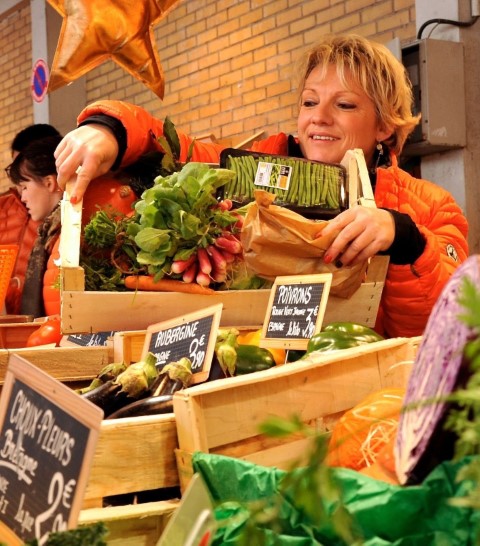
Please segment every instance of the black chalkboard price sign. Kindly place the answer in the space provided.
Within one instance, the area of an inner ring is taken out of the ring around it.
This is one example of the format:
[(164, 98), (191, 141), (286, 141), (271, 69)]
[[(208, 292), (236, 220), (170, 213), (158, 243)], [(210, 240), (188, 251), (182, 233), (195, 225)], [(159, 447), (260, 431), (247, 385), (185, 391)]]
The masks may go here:
[(81, 398), (73, 391), (17, 355), (11, 355), (0, 400), (0, 541), (12, 546), (17, 546), (36, 538), (40, 546), (46, 543), (49, 533), (76, 527), (87, 483), (88, 474), (98, 436), (103, 414), (102, 410)]
[(72, 334), (67, 336), (66, 340), (70, 346), (71, 343), (78, 346), (87, 347), (102, 346), (106, 346), (111, 338), (112, 338), (115, 332), (111, 331), (107, 331), (103, 332), (99, 332), (88, 334)]
[(262, 331), (261, 346), (303, 350), (307, 348), (309, 338), (321, 329), (323, 318), (331, 284), (332, 276), (329, 272), (324, 274), (277, 277), (272, 287), (265, 320)]
[(192, 383), (196, 384), (207, 380), (212, 360), (223, 304), (218, 304), (187, 315), (152, 325), (147, 330), (142, 355), (144, 359), (148, 351), (156, 355), (157, 367), (161, 368), (171, 362), (177, 361), (181, 358), (185, 357), (189, 358), (192, 364)]

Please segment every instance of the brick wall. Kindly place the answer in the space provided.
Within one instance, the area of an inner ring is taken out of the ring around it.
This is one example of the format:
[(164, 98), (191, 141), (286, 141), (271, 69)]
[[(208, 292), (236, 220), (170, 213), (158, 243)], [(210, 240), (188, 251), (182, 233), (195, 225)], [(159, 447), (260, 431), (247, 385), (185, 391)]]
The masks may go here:
[(0, 20), (0, 72), (2, 76), (0, 87), (0, 191), (4, 190), (8, 184), (6, 175), (3, 170), (11, 161), (10, 150), (10, 144), (15, 133), (27, 124), (32, 123), (33, 115), (33, 109), (30, 88), (30, 78), (32, 63), (30, 35), (30, 8), (28, 2), (23, 2), (18, 9), (13, 10)]
[[(384, 42), (396, 37), (406, 42), (415, 38), (415, 0), (215, 0), (207, 3), (203, 0), (183, 0), (155, 28), (156, 42), (165, 76), (165, 96), (163, 102), (145, 86), (110, 60), (88, 73), (86, 79), (87, 103), (104, 98), (126, 100), (142, 106), (158, 117), (170, 116), (177, 127), (193, 135), (212, 133), (217, 137), (240, 140), (261, 129), (269, 133), (295, 131), (296, 102), (292, 79), (294, 62), (303, 48), (315, 42), (321, 33), (354, 31)], [(30, 90), (31, 56), (29, 39), (30, 29), (29, 7), (18, 9), (0, 21), (1, 72), (4, 76), (4, 84), (0, 86), (0, 104), (2, 108), (2, 123), (0, 127), (0, 158), (4, 167), (9, 161), (9, 143), (15, 132), (32, 121)], [(0, 180), (0, 190), (7, 183), (3, 171)]]

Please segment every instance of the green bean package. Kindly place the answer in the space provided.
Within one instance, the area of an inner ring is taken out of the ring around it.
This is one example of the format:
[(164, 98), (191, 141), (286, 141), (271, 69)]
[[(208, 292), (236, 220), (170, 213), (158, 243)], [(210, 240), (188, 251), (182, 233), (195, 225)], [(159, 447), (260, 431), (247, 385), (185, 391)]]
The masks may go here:
[(235, 172), (235, 178), (221, 189), (222, 197), (230, 199), (239, 207), (254, 200), (254, 191), (259, 189), (275, 194), (275, 205), (283, 206), (299, 213), (308, 218), (319, 219), (327, 219), (332, 218), (347, 207), (347, 179), (346, 170), (341, 164), (329, 164), (298, 158), (276, 155), (271, 155), (228, 148), (221, 153), (220, 165)]

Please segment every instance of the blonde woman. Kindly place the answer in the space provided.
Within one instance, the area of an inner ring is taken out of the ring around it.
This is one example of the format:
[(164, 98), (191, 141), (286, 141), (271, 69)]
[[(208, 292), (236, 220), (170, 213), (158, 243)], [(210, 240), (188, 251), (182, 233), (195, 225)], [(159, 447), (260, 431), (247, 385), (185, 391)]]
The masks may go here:
[[(354, 207), (339, 214), (323, 232), (339, 233), (323, 258), (327, 262), (342, 267), (381, 253), (389, 255), (390, 263), (376, 328), (382, 334), (393, 337), (421, 335), (433, 305), (450, 275), (468, 255), (466, 219), (450, 193), (430, 182), (415, 178), (398, 167), (398, 158), (408, 136), (419, 122), (419, 117), (413, 115), (411, 86), (403, 66), (385, 46), (355, 35), (325, 37), (305, 53), (300, 63), (298, 129), (296, 136), (281, 133), (255, 143), (252, 150), (335, 163), (340, 162), (347, 150), (357, 148), (363, 150), (370, 173), (377, 208)], [(144, 153), (158, 147), (155, 136), (162, 133), (163, 123), (132, 104), (113, 101), (100, 101), (86, 108), (79, 116), (80, 126), (64, 138), (56, 152), (59, 181), (62, 186), (79, 168), (75, 191), (80, 199), (91, 179), (112, 168), (131, 163)], [(195, 143), (193, 160), (217, 162), (221, 146)], [(186, 135), (180, 135), (183, 159), (192, 140)]]

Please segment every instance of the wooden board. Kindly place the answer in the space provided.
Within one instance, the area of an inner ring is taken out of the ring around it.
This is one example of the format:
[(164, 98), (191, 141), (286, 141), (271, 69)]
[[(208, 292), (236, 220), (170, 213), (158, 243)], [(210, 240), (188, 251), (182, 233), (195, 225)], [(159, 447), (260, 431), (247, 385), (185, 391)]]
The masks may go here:
[[(83, 291), (82, 268), (64, 269), (61, 309), (62, 330), (64, 334), (106, 331), (124, 331), (145, 329), (153, 323), (171, 319), (222, 302), (223, 308), (221, 326), (263, 326), (271, 290), (222, 291), (211, 295), (201, 295), (177, 293), (140, 292), (105, 292)], [(374, 325), (378, 310), (388, 265), (388, 256), (375, 256), (370, 263), (365, 281), (350, 299), (345, 299), (332, 296), (328, 300), (324, 319), (325, 323), (340, 320), (357, 322), (370, 326)]]
[(102, 507), (103, 499), (108, 496), (118, 495), (178, 486), (179, 482), (174, 450), (178, 447), (175, 417), (172, 413), (164, 415), (139, 417), (109, 420), (104, 420), (101, 425), (100, 434), (84, 499), (84, 508)]
[(27, 323), (4, 323), (0, 324), (0, 349), (8, 349), (25, 347), (27, 340), (31, 333), (38, 329), (43, 324), (40, 322), (29, 322)]
[(177, 499), (116, 507), (95, 508), (82, 510), (79, 517), (79, 525), (89, 525), (100, 521), (104, 523), (109, 531), (105, 541), (108, 546), (156, 546), (170, 517), (179, 505), (179, 499)]
[(37, 347), (35, 348), (24, 348), (12, 350), (0, 350), (0, 385), (2, 385), (4, 380), (6, 368), (10, 354), (14, 353), (24, 358), (44, 371), (56, 379), (64, 383), (69, 384), (91, 379), (100, 371), (102, 367), (111, 361), (113, 350), (105, 347), (63, 347), (47, 348)]
[(412, 363), (417, 344), (406, 338), (397, 338), (331, 353), (317, 353), (308, 360), (284, 365), (253, 374), (221, 380), (190, 388), (174, 394), (174, 405), (179, 445), (177, 460), (182, 487), (185, 487), (189, 475), (188, 460), (190, 454), (197, 450), (209, 453), (217, 453), (241, 458), (265, 465), (287, 468), (288, 464), (305, 452), (307, 442), (303, 438), (277, 439), (268, 438), (258, 433), (258, 425), (270, 416), (290, 418), (295, 414), (304, 422), (322, 431), (328, 430), (342, 413), (352, 407), (369, 394), (387, 386), (405, 386), (408, 376), (408, 365), (392, 376), (391, 367), (401, 362)]

